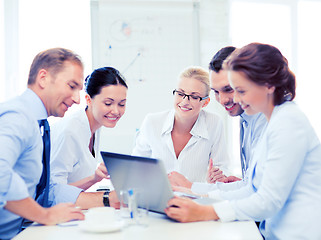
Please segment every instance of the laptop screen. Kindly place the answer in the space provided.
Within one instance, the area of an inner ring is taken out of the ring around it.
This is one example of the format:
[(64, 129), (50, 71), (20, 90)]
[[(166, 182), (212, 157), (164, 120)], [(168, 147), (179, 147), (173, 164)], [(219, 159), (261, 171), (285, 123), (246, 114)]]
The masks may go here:
[[(149, 210), (157, 212), (164, 213), (164, 210), (167, 206), (167, 201), (174, 196), (162, 161), (157, 159), (142, 157), (121, 154), (106, 152), (101, 152), (102, 157), (106, 166), (112, 182), (118, 197), (120, 199), (120, 190), (137, 189), (142, 190), (144, 200), (147, 200), (149, 206)], [(139, 201), (137, 206), (140, 206)]]

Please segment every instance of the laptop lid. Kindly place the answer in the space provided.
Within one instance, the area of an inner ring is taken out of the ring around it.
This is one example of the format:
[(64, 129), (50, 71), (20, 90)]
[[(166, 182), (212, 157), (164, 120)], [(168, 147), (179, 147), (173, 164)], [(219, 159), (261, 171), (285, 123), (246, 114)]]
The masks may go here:
[[(103, 152), (102, 150), (101, 154), (111, 179), (113, 185), (119, 199), (120, 199), (120, 190), (137, 189), (143, 189), (143, 197), (147, 202), (149, 206), (149, 210), (156, 212), (163, 213), (167, 205), (168, 200), (174, 197), (163, 163), (163, 162), (157, 159), (127, 155), (108, 152)], [(139, 208), (141, 204), (138, 201)]]

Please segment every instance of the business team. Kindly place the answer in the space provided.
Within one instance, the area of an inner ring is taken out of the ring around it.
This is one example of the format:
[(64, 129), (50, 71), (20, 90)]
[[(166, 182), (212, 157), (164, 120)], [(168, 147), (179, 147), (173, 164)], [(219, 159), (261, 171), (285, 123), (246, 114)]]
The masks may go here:
[[(213, 58), (210, 64), (210, 76), (204, 69), (197, 67), (188, 68), (180, 75), (178, 85), (174, 92), (174, 110), (158, 114), (147, 117), (138, 133), (134, 153), (142, 155), (166, 152), (170, 159), (167, 170), (173, 187), (184, 188), (222, 201), (209, 206), (199, 205), (189, 199), (175, 197), (168, 204), (166, 213), (170, 217), (182, 222), (213, 220), (229, 221), (250, 219), (261, 222), (260, 227), (261, 234), (267, 239), (321, 239), (321, 232), (316, 222), (321, 216), (321, 179), (321, 147), (315, 132), (304, 115), (293, 102), (295, 95), (295, 76), (290, 70), (286, 59), (276, 47), (267, 44), (253, 43), (238, 49), (231, 47), (221, 49)], [(27, 89), (21, 96), (0, 105), (0, 206), (0, 239), (10, 239), (22, 229), (26, 219), (48, 225), (85, 217), (77, 206), (85, 209), (95, 206), (120, 206), (115, 192), (107, 193), (84, 193), (84, 189), (108, 175), (104, 164), (97, 165), (98, 137), (100, 126), (114, 127), (125, 111), (127, 87), (125, 80), (117, 70), (112, 68), (97, 69), (87, 78), (86, 89), (87, 108), (79, 112), (73, 121), (63, 118), (54, 129), (51, 145), (51, 165), (46, 158), (46, 146), (45, 133), (47, 128), (40, 125), (50, 116), (62, 117), (71, 105), (79, 102), (79, 92), (82, 88), (83, 66), (79, 57), (68, 49), (58, 48), (47, 50), (38, 54), (31, 65)], [(217, 101), (222, 104), (231, 116), (240, 116), (241, 141), (240, 149), (242, 172), (242, 179), (229, 175), (228, 164), (229, 160), (219, 118), (202, 110), (209, 102), (210, 86), (214, 92)], [(209, 146), (207, 157), (188, 159), (184, 154), (198, 151), (199, 146)], [(72, 157), (65, 160), (66, 152), (71, 156), (77, 155), (76, 146), (68, 148), (67, 142), (82, 146), (84, 159), (78, 162)], [(73, 123), (79, 121), (79, 132), (83, 132), (83, 139), (77, 139), (74, 132), (66, 131), (67, 121)], [(39, 190), (38, 183), (43, 184), (43, 178), (52, 180), (44, 183), (44, 189)], [(166, 119), (160, 122), (160, 114)], [(193, 174), (193, 166), (199, 171)], [(77, 171), (83, 173), (75, 178)], [(159, 152), (159, 145), (163, 150)]]
[(252, 151), (248, 171), (248, 179), (244, 185), (237, 189), (226, 191), (217, 189), (207, 194), (211, 197), (222, 201), (206, 206), (202, 206), (188, 199), (176, 197), (169, 201), (168, 206), (177, 206), (167, 208), (166, 212), (168, 216), (182, 222), (209, 220), (233, 221), (238, 220), (250, 220), (261, 221), (260, 230), (265, 239), (321, 239), (321, 230), (317, 221), (321, 216), (321, 181), (320, 177), (321, 169), (321, 149), (320, 142), (308, 120), (304, 114), (293, 101), (296, 93), (296, 87), (295, 76), (289, 68), (287, 60), (276, 47), (266, 44), (252, 43), (234, 52), (224, 65), (227, 72), (229, 82), (234, 92), (234, 101), (239, 104), (248, 115), (263, 113), (267, 122), (255, 147)]

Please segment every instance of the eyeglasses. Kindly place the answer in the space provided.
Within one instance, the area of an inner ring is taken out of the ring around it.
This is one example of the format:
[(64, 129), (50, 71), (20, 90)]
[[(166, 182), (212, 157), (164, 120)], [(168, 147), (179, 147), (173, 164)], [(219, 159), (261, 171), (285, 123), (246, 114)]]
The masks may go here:
[(193, 95), (189, 95), (175, 89), (174, 91), (173, 89), (173, 95), (174, 95), (183, 99), (185, 99), (185, 97), (187, 97), (189, 101), (193, 101), (194, 102), (199, 101), (199, 102), (208, 98), (209, 98), (209, 96), (203, 97), (202, 97), (195, 95), (191, 94)]

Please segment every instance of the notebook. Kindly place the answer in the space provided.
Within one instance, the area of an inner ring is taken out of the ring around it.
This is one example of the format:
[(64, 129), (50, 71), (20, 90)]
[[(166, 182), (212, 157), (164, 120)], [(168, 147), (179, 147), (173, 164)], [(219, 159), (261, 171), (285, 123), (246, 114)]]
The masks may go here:
[[(167, 207), (167, 203), (174, 195), (170, 184), (162, 161), (157, 159), (127, 155), (108, 152), (101, 152), (102, 157), (106, 166), (115, 190), (119, 199), (120, 199), (120, 190), (137, 189), (143, 189), (143, 195), (145, 200), (147, 200), (149, 206), (149, 210), (160, 213), (164, 213), (164, 209)], [(138, 207), (141, 205), (138, 201)]]

